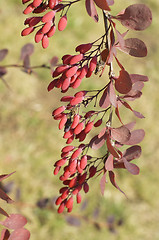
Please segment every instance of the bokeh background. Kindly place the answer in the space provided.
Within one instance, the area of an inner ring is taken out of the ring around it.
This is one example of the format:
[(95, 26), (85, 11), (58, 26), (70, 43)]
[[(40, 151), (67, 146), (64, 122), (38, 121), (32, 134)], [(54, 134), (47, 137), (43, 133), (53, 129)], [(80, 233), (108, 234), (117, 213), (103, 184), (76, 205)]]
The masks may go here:
[[(12, 205), (4, 204), (1, 200), (1, 205), (10, 213), (20, 212), (28, 218), (27, 228), (31, 231), (31, 240), (55, 239), (60, 240), (75, 239), (73, 240), (100, 239), (119, 240), (134, 239), (155, 240), (159, 239), (159, 166), (159, 129), (158, 125), (159, 113), (159, 82), (158, 78), (159, 72), (158, 62), (159, 50), (158, 41), (159, 37), (158, 24), (158, 16), (159, 2), (155, 0), (139, 0), (132, 3), (145, 3), (150, 7), (153, 13), (153, 21), (151, 26), (143, 32), (131, 32), (128, 36), (138, 37), (144, 41), (148, 48), (148, 57), (144, 59), (138, 59), (123, 54), (119, 57), (129, 73), (137, 73), (149, 76), (150, 81), (145, 84), (142, 98), (132, 105), (137, 111), (141, 111), (146, 118), (142, 120), (136, 119), (138, 128), (145, 128), (146, 136), (142, 143), (143, 155), (137, 162), (141, 169), (140, 176), (134, 176), (123, 170), (117, 173), (118, 185), (127, 193), (129, 200), (109, 184), (106, 185), (104, 197), (100, 194), (98, 178), (91, 182), (90, 191), (87, 195), (82, 194), (83, 202), (79, 206), (75, 206), (73, 211), (70, 215), (64, 214), (58, 215), (53, 204), (57, 195), (60, 184), (58, 178), (53, 176), (53, 165), (60, 155), (60, 149), (66, 144), (62, 138), (62, 132), (58, 131), (57, 122), (52, 119), (51, 114), (52, 110), (58, 106), (60, 97), (59, 91), (47, 93), (47, 87), (51, 79), (49, 70), (43, 69), (37, 70), (35, 74), (28, 75), (19, 69), (9, 68), (5, 80), (9, 84), (11, 91), (0, 80), (0, 174), (16, 171), (17, 172), (5, 181), (3, 187), (16, 202)], [(102, 14), (98, 25), (88, 17), (84, 8), (84, 0), (72, 7), (68, 16), (69, 21), (66, 30), (62, 33), (57, 32), (51, 40), (48, 49), (43, 50), (40, 44), (36, 44), (34, 53), (31, 59), (32, 65), (47, 64), (53, 56), (61, 57), (66, 53), (74, 54), (74, 49), (78, 44), (95, 40), (103, 33)], [(0, 1), (0, 49), (9, 48), (9, 54), (1, 64), (20, 63), (20, 48), (27, 43), (34, 43), (33, 34), (27, 37), (21, 37), (20, 33), (23, 28), (23, 24), (25, 17), (22, 13), (24, 7), (19, 0)], [(95, 77), (83, 82), (81, 87), (96, 88), (103, 85), (104, 78), (96, 81)], [(115, 14), (130, 4), (128, 0), (118, 1), (112, 8)], [(136, 120), (130, 112), (125, 110), (124, 116), (130, 121)]]

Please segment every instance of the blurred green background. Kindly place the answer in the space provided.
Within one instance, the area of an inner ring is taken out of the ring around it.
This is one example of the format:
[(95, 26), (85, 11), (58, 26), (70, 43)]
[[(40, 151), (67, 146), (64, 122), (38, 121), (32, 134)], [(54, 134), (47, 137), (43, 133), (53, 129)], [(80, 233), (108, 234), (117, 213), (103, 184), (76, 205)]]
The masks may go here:
[[(49, 71), (44, 69), (36, 71), (38, 76), (26, 74), (19, 69), (10, 68), (5, 78), (12, 91), (8, 90), (4, 84), (0, 81), (0, 153), (1, 159), (0, 164), (1, 174), (12, 172), (16, 169), (16, 173), (3, 183), (8, 190), (9, 194), (17, 202), (12, 205), (6, 205), (1, 200), (1, 205), (10, 213), (18, 212), (24, 214), (28, 220), (27, 228), (31, 231), (31, 240), (55, 239), (59, 240), (75, 239), (73, 240), (100, 239), (118, 240), (133, 239), (155, 240), (159, 239), (159, 193), (158, 189), (159, 175), (159, 163), (158, 159), (159, 151), (159, 131), (158, 127), (159, 111), (159, 100), (158, 61), (159, 51), (158, 42), (159, 36), (158, 25), (158, 16), (159, 2), (155, 0), (139, 0), (132, 3), (146, 3), (151, 9), (153, 13), (153, 24), (143, 32), (131, 32), (128, 36), (138, 37), (144, 41), (148, 48), (148, 57), (144, 59), (137, 59), (123, 54), (119, 57), (129, 73), (137, 73), (149, 76), (150, 81), (145, 84), (142, 98), (133, 103), (134, 110), (141, 111), (146, 118), (142, 120), (136, 119), (137, 123), (136, 128), (144, 127), (147, 135), (142, 143), (143, 154), (141, 158), (137, 161), (141, 171), (139, 176), (133, 176), (122, 170), (117, 175), (119, 186), (125, 191), (129, 198), (128, 200), (110, 184), (106, 185), (104, 197), (102, 197), (99, 188), (99, 179), (94, 180), (87, 195), (82, 194), (83, 200), (81, 206), (75, 206), (73, 211), (69, 216), (65, 214), (58, 215), (52, 202), (58, 194), (60, 184), (58, 178), (52, 175), (54, 162), (60, 157), (60, 149), (66, 144), (62, 137), (62, 132), (58, 132), (57, 123), (51, 117), (52, 110), (58, 106), (60, 97), (59, 91), (47, 92), (47, 87), (51, 79)], [(48, 62), (54, 55), (60, 58), (66, 53), (74, 54), (74, 49), (78, 44), (95, 40), (103, 33), (102, 14), (98, 25), (88, 17), (84, 8), (84, 0), (72, 7), (68, 16), (69, 21), (66, 30), (62, 33), (57, 32), (50, 42), (49, 49), (43, 50), (40, 43), (35, 45), (35, 51), (31, 59), (32, 65), (40, 65)], [(19, 63), (21, 47), (27, 43), (34, 43), (32, 34), (27, 37), (21, 37), (20, 33), (23, 28), (23, 22), (25, 17), (22, 13), (24, 7), (19, 0), (0, 1), (0, 49), (9, 48), (9, 54), (1, 64)], [(95, 89), (102, 86), (103, 78), (94, 82), (95, 77), (83, 82), (81, 88), (92, 87), (92, 81)], [(115, 14), (130, 4), (128, 0), (118, 1), (112, 8)], [(127, 110), (123, 115), (130, 121), (136, 120)], [(51, 198), (45, 209), (41, 207)], [(43, 198), (43, 202), (37, 202)]]

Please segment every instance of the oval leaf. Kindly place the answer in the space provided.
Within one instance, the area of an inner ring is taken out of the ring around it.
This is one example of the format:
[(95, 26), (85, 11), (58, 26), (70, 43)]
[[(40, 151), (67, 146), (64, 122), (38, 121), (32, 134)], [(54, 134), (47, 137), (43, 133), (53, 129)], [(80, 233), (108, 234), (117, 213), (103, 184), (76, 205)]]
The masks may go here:
[(19, 228), (21, 229), (18, 229), (12, 232), (8, 240), (29, 240), (30, 238), (30, 233), (27, 229), (23, 228)]
[(115, 87), (118, 92), (122, 94), (124, 94), (128, 93), (131, 89), (132, 88), (132, 84), (130, 76), (128, 72), (123, 69), (120, 72), (119, 76), (115, 81)]
[(105, 165), (105, 169), (108, 171), (112, 171), (114, 167), (113, 166), (113, 156), (111, 153), (106, 160)]
[(5, 67), (1, 67), (0, 65), (0, 77), (4, 76), (7, 72), (7, 69)]
[(129, 162), (124, 158), (124, 160), (123, 158), (125, 168), (132, 174), (134, 175), (138, 175), (140, 171), (137, 165), (134, 164)]
[(23, 227), (27, 222), (26, 218), (20, 214), (11, 214), (10, 216), (6, 218), (3, 222), (1, 222), (2, 225), (10, 229), (18, 229)]
[(90, 142), (90, 146), (92, 149), (96, 149), (96, 150), (102, 147), (104, 144), (106, 140), (106, 135), (104, 135), (100, 138), (98, 138), (97, 134), (96, 136), (92, 138)]
[(122, 126), (118, 128), (112, 128), (111, 131), (111, 137), (113, 137), (113, 139), (121, 143), (128, 141), (130, 138), (131, 134), (129, 130), (129, 129), (124, 126)]
[(99, 138), (103, 137), (107, 130), (106, 126), (105, 128), (102, 129), (98, 135), (98, 139)]
[(34, 51), (34, 45), (30, 43), (29, 43), (25, 45), (24, 45), (21, 50), (21, 55), (20, 59), (23, 60), (24, 60), (27, 55), (30, 55), (28, 56), (32, 55), (32, 54)]
[(86, 0), (85, 3), (86, 9), (89, 16), (92, 17), (95, 22), (98, 22), (99, 18), (98, 20), (98, 16), (96, 8), (94, 3), (93, 0)]
[(116, 95), (112, 81), (111, 81), (108, 87), (108, 93), (110, 102), (116, 109), (117, 105), (117, 99)]
[(106, 182), (106, 172), (105, 172), (100, 181), (100, 187), (102, 195), (104, 195), (105, 186)]
[(127, 149), (126, 150), (123, 154), (123, 158), (124, 158), (128, 161), (132, 161), (132, 160), (140, 157), (141, 153), (141, 151), (142, 151), (140, 146), (136, 145), (133, 146)]
[(129, 140), (125, 142), (124, 143), (124, 144), (129, 145), (135, 145), (139, 143), (144, 139), (145, 133), (143, 129), (139, 129), (135, 130), (131, 132), (131, 136)]
[(143, 57), (147, 56), (147, 48), (144, 42), (137, 38), (130, 38), (125, 40), (124, 46), (120, 46), (119, 49), (128, 54), (135, 57)]
[(3, 49), (1, 50), (0, 51), (0, 61), (1, 61), (5, 58), (8, 53), (8, 49)]
[(144, 4), (135, 4), (128, 6), (125, 10), (123, 14), (118, 15), (118, 20), (120, 20), (123, 26), (128, 27), (126, 28), (136, 30), (140, 31), (145, 29), (151, 24), (152, 20), (152, 14), (150, 9)]
[(100, 97), (99, 106), (102, 108), (106, 108), (110, 105), (110, 101), (108, 93), (108, 89), (106, 88), (103, 93), (101, 99)]

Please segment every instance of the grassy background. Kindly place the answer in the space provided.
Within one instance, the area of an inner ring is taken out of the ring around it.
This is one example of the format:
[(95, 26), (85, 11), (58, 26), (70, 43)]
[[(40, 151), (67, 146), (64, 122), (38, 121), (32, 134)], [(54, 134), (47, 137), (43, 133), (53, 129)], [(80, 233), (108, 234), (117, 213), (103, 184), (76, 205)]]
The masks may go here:
[[(1, 201), (1, 205), (10, 213), (20, 212), (28, 218), (27, 228), (31, 231), (31, 240), (55, 239), (59, 240), (76, 239), (105, 239), (116, 240), (135, 239), (140, 240), (159, 239), (159, 193), (158, 188), (159, 176), (158, 172), (159, 166), (158, 156), (159, 152), (159, 133), (158, 128), (159, 110), (159, 104), (158, 57), (159, 53), (158, 42), (159, 35), (158, 26), (158, 11), (159, 3), (154, 0), (134, 1), (145, 3), (151, 8), (153, 15), (153, 22), (150, 28), (143, 32), (134, 32), (130, 34), (144, 40), (148, 47), (148, 57), (144, 59), (131, 58), (121, 53), (121, 61), (130, 73), (138, 73), (148, 75), (151, 80), (145, 86), (142, 98), (137, 101), (133, 105), (136, 110), (141, 111), (147, 118), (143, 120), (137, 120), (137, 128), (143, 127), (146, 132), (146, 136), (142, 144), (143, 152), (142, 156), (138, 161), (141, 171), (140, 175), (135, 177), (124, 171), (118, 173), (118, 183), (130, 198), (126, 200), (124, 196), (110, 185), (106, 187), (104, 198), (100, 193), (98, 180), (92, 182), (91, 190), (87, 195), (83, 195), (83, 204), (75, 207), (71, 216), (76, 227), (67, 223), (72, 220), (66, 215), (58, 215), (51, 202), (47, 208), (43, 209), (36, 207), (36, 203), (39, 199), (46, 198), (54, 199), (57, 195), (60, 184), (57, 177), (52, 176), (53, 164), (59, 157), (61, 148), (66, 143), (62, 140), (62, 134), (57, 129), (57, 123), (51, 119), (51, 112), (59, 103), (59, 91), (48, 93), (46, 89), (51, 79), (48, 70), (38, 70), (38, 78), (34, 75), (28, 75), (17, 69), (9, 69), (5, 79), (13, 91), (9, 91), (0, 81), (0, 153), (1, 159), (0, 163), (1, 173), (10, 173), (16, 169), (16, 173), (5, 182), (12, 186), (11, 197), (18, 200), (16, 204), (7, 206)], [(32, 57), (32, 65), (46, 63), (56, 54), (60, 59), (62, 55), (73, 52), (77, 44), (94, 40), (102, 33), (103, 29), (102, 19), (97, 25), (83, 11), (84, 0), (79, 5), (73, 6), (70, 12), (68, 26), (64, 33), (57, 32), (50, 42), (49, 49), (43, 50), (39, 44), (35, 46), (35, 52)], [(9, 55), (2, 64), (19, 63), (20, 49), (24, 44), (29, 42), (33, 43), (33, 35), (23, 38), (20, 35), (25, 17), (22, 13), (23, 7), (20, 0), (0, 1), (0, 48), (9, 48)], [(128, 0), (117, 2), (112, 9), (116, 13), (130, 4)], [(93, 80), (94, 88), (101, 86), (104, 78), (96, 82), (93, 78), (83, 83), (82, 87), (91, 87)], [(130, 112), (125, 112), (128, 122), (135, 119)]]

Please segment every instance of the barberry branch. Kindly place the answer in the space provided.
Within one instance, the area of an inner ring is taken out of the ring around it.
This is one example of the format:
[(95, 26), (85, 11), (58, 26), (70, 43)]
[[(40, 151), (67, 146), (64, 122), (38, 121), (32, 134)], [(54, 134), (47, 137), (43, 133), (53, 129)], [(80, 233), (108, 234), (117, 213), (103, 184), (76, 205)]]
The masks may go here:
[[(0, 75), (3, 82), (7, 85), (3, 78), (6, 73), (6, 68), (12, 67), (19, 68), (24, 68), (28, 74), (34, 69), (40, 68), (52, 70), (52, 75), (53, 79), (48, 87), (48, 91), (58, 88), (63, 94), (69, 91), (70, 88), (77, 89), (80, 85), (83, 86), (84, 79), (88, 79), (94, 74), (94, 82), (99, 77), (101, 77), (106, 69), (108, 73), (106, 79), (108, 81), (103, 88), (91, 91), (87, 89), (75, 92), (73, 96), (69, 95), (63, 96), (60, 100), (63, 104), (52, 111), (52, 115), (55, 120), (59, 120), (59, 130), (63, 131), (63, 137), (66, 142), (66, 146), (62, 148), (60, 159), (54, 163), (54, 176), (63, 170), (59, 178), (63, 184), (59, 191), (59, 195), (55, 203), (58, 207), (58, 213), (62, 213), (66, 207), (68, 212), (72, 211), (75, 198), (78, 204), (82, 201), (81, 190), (88, 194), (89, 188), (89, 180), (98, 176), (102, 175), (100, 182), (101, 193), (104, 194), (106, 179), (108, 177), (112, 185), (125, 195), (116, 182), (115, 169), (125, 169), (130, 173), (134, 175), (139, 174), (139, 167), (131, 161), (140, 157), (141, 153), (141, 148), (138, 144), (143, 140), (145, 133), (143, 129), (133, 130), (135, 122), (124, 123), (124, 119), (121, 119), (120, 113), (121, 109), (129, 110), (138, 118), (142, 119), (144, 116), (132, 108), (128, 102), (136, 100), (142, 96), (142, 90), (144, 83), (148, 81), (148, 77), (141, 75), (128, 73), (123, 65), (117, 55), (117, 51), (121, 51), (134, 57), (145, 57), (147, 54), (147, 49), (145, 43), (137, 38), (126, 38), (128, 31), (120, 33), (118, 29), (118, 24), (122, 24), (126, 29), (131, 30), (141, 31), (147, 28), (151, 24), (152, 16), (150, 9), (144, 4), (132, 4), (115, 16), (110, 13), (114, 1), (100, 0), (85, 0), (85, 5), (88, 15), (97, 23), (99, 18), (96, 8), (102, 11), (104, 20), (104, 29), (105, 33), (97, 39), (91, 42), (78, 45), (74, 50), (78, 53), (74, 55), (69, 54), (62, 56), (62, 64), (58, 65), (56, 61), (48, 67), (46, 64), (30, 66), (30, 56), (33, 52), (33, 47), (31, 44), (24, 47), (21, 53), (21, 59), (24, 64), (11, 64), (0, 67)], [(43, 48), (49, 47), (49, 39), (55, 34), (57, 25), (60, 32), (66, 28), (68, 19), (68, 13), (73, 4), (80, 2), (80, 0), (68, 1), (56, 0), (22, 0), (23, 5), (30, 2), (22, 13), (27, 14), (33, 14), (33, 16), (26, 19), (24, 23), (27, 27), (22, 31), (21, 35), (26, 36), (39, 29), (35, 34), (35, 43), (41, 42)], [(89, 150), (97, 150), (103, 147), (105, 151), (103, 157), (89, 155)], [(7, 53), (7, 49), (0, 50), (0, 61), (2, 61)], [(0, 212), (8, 218), (2, 223), (5, 227), (6, 221), (11, 221), (7, 214), (2, 208)], [(112, 126), (115, 115), (119, 121), (119, 127)], [(7, 201), (12, 201), (7, 195), (3, 194), (1, 198)], [(119, 70), (113, 71), (113, 61), (118, 65)], [(29, 239), (30, 235), (28, 231), (23, 234)], [(22, 228), (26, 222), (24, 218)], [(15, 221), (14, 216), (10, 218)]]

